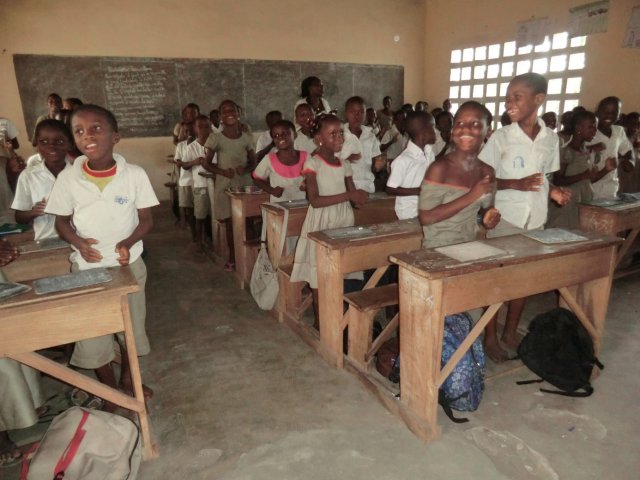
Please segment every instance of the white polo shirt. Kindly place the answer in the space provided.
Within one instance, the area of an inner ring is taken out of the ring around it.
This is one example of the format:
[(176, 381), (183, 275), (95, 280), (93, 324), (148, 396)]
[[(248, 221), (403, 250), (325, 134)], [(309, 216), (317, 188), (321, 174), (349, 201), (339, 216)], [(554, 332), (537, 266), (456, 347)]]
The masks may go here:
[(304, 134), (298, 126), (297, 131), (297, 135), (294, 142), (294, 149), (302, 151), (306, 151), (310, 154), (314, 152), (317, 147), (313, 139)]
[[(185, 147), (183, 162), (190, 162), (200, 157), (205, 157), (205, 147), (199, 144), (197, 140), (195, 140)], [(198, 174), (201, 172), (207, 172), (201, 165), (195, 165), (189, 170), (192, 176), (192, 182), (193, 188), (206, 188), (208, 184), (208, 179)]]
[[(407, 147), (391, 164), (391, 173), (387, 182), (387, 186), (393, 188), (417, 188), (421, 187), (427, 168), (435, 161), (435, 157), (430, 145), (426, 145), (423, 150), (410, 140)], [(395, 211), (399, 220), (415, 218), (418, 214), (418, 203), (419, 195), (413, 195), (409, 196), (396, 196), (395, 203)]]
[[(96, 263), (87, 263), (75, 248), (69, 260), (79, 265), (80, 271), (94, 268), (119, 266), (115, 249), (116, 244), (130, 236), (139, 223), (138, 209), (153, 207), (159, 203), (146, 173), (141, 167), (126, 162), (122, 156), (114, 153), (113, 157), (116, 162), (116, 175), (101, 193), (96, 185), (84, 177), (82, 167), (88, 157), (82, 155), (76, 159), (72, 167), (60, 173), (52, 191), (45, 212), (51, 214), (65, 216), (72, 215), (72, 221), (78, 235), (83, 238), (93, 238), (100, 242), (92, 247), (97, 249), (103, 257), (101, 261)], [(139, 259), (143, 249), (143, 241), (138, 241), (130, 248), (130, 264)]]
[(541, 129), (533, 141), (525, 134), (517, 123), (501, 128), (492, 135), (479, 155), (480, 160), (493, 167), (498, 179), (520, 179), (536, 173), (544, 173), (544, 182), (541, 189), (536, 192), (527, 192), (513, 189), (497, 190), (495, 198), (495, 206), (500, 212), (503, 219), (516, 226), (528, 230), (544, 227), (547, 217), (549, 189), (549, 183), (545, 175), (559, 170), (559, 138), (556, 133), (546, 127), (542, 119), (537, 119)]
[[(262, 132), (257, 141), (255, 151), (258, 152), (266, 147), (272, 142), (272, 138), (268, 130), (263, 132)], [(275, 145), (266, 153), (273, 153), (277, 152), (277, 147), (276, 149)]]
[(374, 183), (375, 177), (372, 171), (372, 162), (374, 157), (381, 155), (380, 146), (380, 142), (374, 134), (370, 127), (363, 125), (361, 127), (362, 132), (359, 138), (350, 131), (347, 123), (343, 124), (344, 138), (344, 143), (342, 149), (337, 155), (340, 159), (345, 160), (352, 154), (361, 154), (361, 159), (350, 163), (353, 171), (353, 180), (357, 189), (361, 189), (371, 193), (375, 192), (375, 187)]
[[(47, 200), (53, 188), (56, 178), (46, 166), (38, 153), (30, 158), (26, 169), (19, 175), (14, 198), (11, 208), (18, 211), (30, 211), (36, 203), (43, 199)], [(35, 240), (39, 240), (47, 238), (53, 238), (58, 236), (55, 227), (55, 215), (47, 214), (34, 218), (33, 225), (35, 236)], [(67, 170), (72, 168), (70, 160), (67, 156), (67, 163), (63, 171)]]
[(398, 139), (393, 143), (389, 146), (385, 152), (387, 160), (390, 161), (394, 159), (400, 155), (406, 148), (408, 144), (409, 140), (408, 134), (405, 132), (404, 134), (400, 133), (395, 124), (384, 134), (380, 144), (388, 144), (397, 133)]
[[(600, 161), (597, 165), (601, 171), (604, 166), (607, 158), (614, 157), (617, 161), (619, 156), (624, 155), (633, 148), (627, 137), (623, 127), (616, 125), (612, 125), (611, 137), (608, 137), (598, 130), (592, 141), (586, 145), (594, 145), (602, 142), (607, 148), (599, 153), (600, 157)], [(594, 199), (609, 198), (616, 197), (619, 186), (618, 171), (614, 169), (598, 181), (592, 184), (594, 195)]]
[[(182, 187), (193, 186), (193, 178), (191, 169), (180, 168), (180, 174), (178, 180), (178, 186)], [(187, 140), (185, 140), (180, 142), (176, 145), (176, 149), (174, 157), (175, 160), (180, 160), (185, 161), (186, 150), (188, 146)]]

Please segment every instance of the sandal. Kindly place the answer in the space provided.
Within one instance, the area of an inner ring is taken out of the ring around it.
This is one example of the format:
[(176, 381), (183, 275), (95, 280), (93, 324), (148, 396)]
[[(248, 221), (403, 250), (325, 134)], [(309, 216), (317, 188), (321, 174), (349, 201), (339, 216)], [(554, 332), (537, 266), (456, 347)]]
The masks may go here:
[[(23, 457), (22, 453), (17, 446), (13, 443), (12, 443), (0, 449), (0, 468), (8, 468), (12, 467), (21, 463)], [(17, 456), (16, 457), (15, 452), (18, 452)]]
[(94, 409), (99, 410), (104, 406), (104, 400), (100, 398), (90, 394), (78, 388), (74, 388), (71, 392), (70, 397), (70, 401), (74, 406), (78, 406), (90, 409)]

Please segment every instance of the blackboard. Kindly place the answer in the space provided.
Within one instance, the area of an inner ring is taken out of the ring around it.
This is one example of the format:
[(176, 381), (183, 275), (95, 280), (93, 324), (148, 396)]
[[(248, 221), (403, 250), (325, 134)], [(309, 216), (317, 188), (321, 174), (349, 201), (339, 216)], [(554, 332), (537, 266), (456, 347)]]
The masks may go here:
[(242, 108), (242, 119), (255, 130), (264, 130), (264, 115), (271, 110), (281, 110), (286, 118), (292, 118), (294, 104), (298, 99), (300, 84), (305, 77), (313, 75), (321, 78), (325, 86), (325, 97), (333, 108), (342, 111), (345, 99), (353, 95), (363, 96), (368, 105), (380, 108), (382, 98), (387, 95), (392, 96), (396, 105), (403, 103), (404, 70), (402, 66), (282, 61), (185, 59), (163, 58), (56, 56), (16, 54), (13, 59), (22, 106), (28, 131), (32, 132), (38, 116), (46, 113), (46, 101), (49, 93), (55, 92), (64, 97), (79, 97), (86, 103), (95, 103), (109, 108), (117, 117), (122, 135), (126, 137), (170, 136), (173, 127), (180, 118), (181, 107), (190, 102), (196, 102), (205, 114), (227, 98), (235, 100)]

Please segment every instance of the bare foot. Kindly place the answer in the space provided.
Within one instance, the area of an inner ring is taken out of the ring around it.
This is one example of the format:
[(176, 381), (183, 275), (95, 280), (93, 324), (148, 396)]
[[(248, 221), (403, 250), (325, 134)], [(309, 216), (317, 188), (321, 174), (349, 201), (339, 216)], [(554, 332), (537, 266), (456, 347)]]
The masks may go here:
[(484, 346), (485, 354), (495, 363), (502, 363), (509, 360), (508, 353), (496, 342), (485, 342)]

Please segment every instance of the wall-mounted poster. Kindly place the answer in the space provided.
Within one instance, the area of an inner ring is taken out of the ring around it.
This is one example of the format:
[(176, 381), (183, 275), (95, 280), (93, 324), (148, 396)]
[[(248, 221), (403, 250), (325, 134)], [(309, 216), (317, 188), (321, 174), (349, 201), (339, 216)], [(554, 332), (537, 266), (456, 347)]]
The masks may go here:
[(626, 48), (640, 48), (640, 6), (635, 6), (632, 10), (622, 47)]
[(538, 45), (544, 42), (545, 37), (550, 33), (551, 20), (547, 17), (539, 19), (534, 19), (523, 21), (517, 23), (517, 29), (516, 42), (518, 47), (528, 45)]
[(568, 31), (571, 37), (582, 36), (597, 33), (607, 32), (609, 4), (609, 0), (602, 0), (569, 9), (570, 15)]

